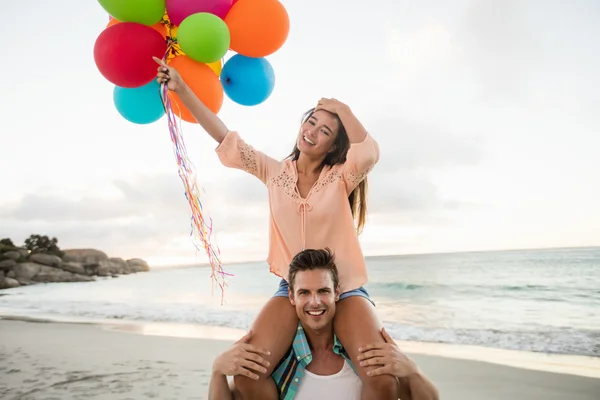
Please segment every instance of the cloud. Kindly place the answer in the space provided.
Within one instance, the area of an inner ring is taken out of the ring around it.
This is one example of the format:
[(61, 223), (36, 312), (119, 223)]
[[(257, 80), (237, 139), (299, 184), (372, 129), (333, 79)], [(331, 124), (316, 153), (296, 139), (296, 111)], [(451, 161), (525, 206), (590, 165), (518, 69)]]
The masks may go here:
[(401, 212), (430, 209), (435, 205), (438, 199), (437, 187), (425, 176), (414, 173), (401, 172), (400, 171), (379, 174), (373, 173), (369, 179), (370, 194), (369, 197), (369, 209), (371, 213), (386, 214)]
[[(106, 192), (115, 194), (108, 196), (92, 196), (72, 197), (41, 192), (28, 194), (16, 202), (0, 206), (0, 237), (13, 237), (17, 243), (34, 232), (58, 237), (62, 247), (96, 247), (116, 255), (127, 254), (132, 257), (139, 253), (154, 255), (176, 254), (184, 248), (190, 249), (190, 209), (184, 194), (182, 183), (175, 174), (142, 175), (130, 180), (116, 179), (109, 183)], [(213, 203), (209, 211), (205, 211), (205, 217), (212, 217), (220, 234), (238, 234), (251, 231), (260, 223), (265, 227), (266, 216), (261, 213), (260, 208), (266, 209), (266, 190), (261, 182), (251, 177), (241, 176), (219, 182), (210, 189), (215, 193), (200, 193), (203, 204)], [(214, 204), (223, 204), (225, 207), (215, 207)], [(252, 178), (259, 184), (253, 185)]]
[[(177, 178), (171, 175), (140, 176), (136, 181), (128, 181), (117, 179), (110, 181), (109, 196), (84, 196), (64, 195), (53, 193), (31, 193), (24, 196), (20, 201), (4, 206), (0, 212), (0, 218), (9, 218), (21, 221), (33, 221), (37, 220), (50, 222), (61, 221), (98, 221), (117, 220), (123, 218), (142, 218), (154, 214), (155, 210), (161, 210), (162, 216), (172, 216), (174, 212), (173, 204), (182, 204), (183, 188)], [(116, 191), (116, 195), (111, 194)]]
[(384, 29), (386, 58), (392, 64), (396, 81), (403, 84), (416, 85), (424, 78), (433, 75), (439, 75), (439, 66), (443, 63), (446, 68), (458, 59), (460, 54), (460, 49), (455, 41), (449, 28), (439, 21), (429, 20), (420, 25), (414, 30), (403, 31), (395, 25), (387, 25)]
[[(10, 236), (18, 242), (34, 232), (58, 237), (61, 247), (96, 247), (116, 256), (166, 256), (192, 250), (190, 243), (190, 212), (181, 181), (175, 173), (139, 175), (129, 179), (117, 179), (94, 186), (96, 195), (88, 193), (84, 195), (57, 194), (49, 191), (41, 190), (24, 195), (20, 200), (0, 207), (0, 236)], [(456, 204), (442, 198), (432, 177), (435, 172), (477, 163), (481, 156), (478, 140), (465, 135), (454, 135), (432, 126), (416, 125), (392, 116), (376, 120), (371, 127), (381, 147), (381, 161), (370, 176), (369, 210), (374, 219), (385, 225), (392, 221), (437, 224), (444, 222), (438, 211), (455, 209)], [(228, 178), (207, 183), (201, 195), (206, 215), (212, 217), (215, 230), (220, 242), (231, 248), (266, 247), (269, 212), (267, 190), (262, 182), (242, 171), (234, 171), (227, 174)]]
[(471, 206), (459, 201), (444, 199), (438, 189), (433, 177), (440, 172), (450, 173), (456, 169), (477, 165), (483, 157), (483, 145), (479, 134), (454, 134), (444, 129), (431, 125), (409, 123), (397, 117), (386, 117), (372, 124), (372, 132), (382, 132), (377, 138), (381, 153), (379, 162), (369, 177), (370, 194), (369, 199), (371, 213), (386, 214), (413, 212), (429, 213), (433, 211), (456, 209), (458, 205), (468, 208)]
[(464, 29), (462, 33), (462, 40), (466, 49), (467, 61), (483, 85), (485, 91), (497, 94), (513, 95), (522, 90), (525, 82), (536, 61), (539, 54), (539, 48), (536, 44), (534, 28), (525, 20), (522, 11), (523, 5), (516, 1), (499, 2), (489, 1), (480, 1), (472, 3), (465, 19)]
[(482, 136), (478, 133), (462, 132), (458, 134), (447, 129), (433, 124), (419, 123), (413, 123), (399, 117), (394, 117), (391, 111), (371, 125), (370, 129), (374, 134), (380, 145), (381, 153), (380, 161), (377, 168), (386, 170), (427, 170), (438, 169), (456, 166), (474, 165), (480, 161), (482, 148)]

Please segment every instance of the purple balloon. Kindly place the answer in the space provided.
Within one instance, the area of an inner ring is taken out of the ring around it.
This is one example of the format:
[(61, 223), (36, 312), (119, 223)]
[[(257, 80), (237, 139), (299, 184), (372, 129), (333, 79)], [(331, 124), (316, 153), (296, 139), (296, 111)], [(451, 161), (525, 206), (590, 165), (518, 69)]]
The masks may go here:
[(191, 15), (202, 12), (213, 14), (223, 19), (224, 19), (232, 6), (232, 0), (166, 0), (166, 10), (172, 24), (178, 26), (179, 26), (184, 19)]

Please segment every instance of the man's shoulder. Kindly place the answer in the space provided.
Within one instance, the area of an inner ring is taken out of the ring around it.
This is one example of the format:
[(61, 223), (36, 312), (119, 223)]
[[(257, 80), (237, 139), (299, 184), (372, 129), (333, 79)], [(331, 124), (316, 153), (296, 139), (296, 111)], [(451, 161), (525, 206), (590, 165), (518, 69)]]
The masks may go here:
[(358, 374), (350, 356), (337, 336), (337, 335), (334, 334), (334, 345), (333, 349), (334, 353), (335, 353), (343, 357), (349, 365), (354, 371), (354, 372)]
[(304, 330), (301, 324), (299, 322), (297, 329), (292, 345), (282, 358), (276, 367), (273, 373), (275, 375), (285, 375), (289, 373), (291, 368), (290, 364), (297, 362), (305, 357), (310, 355), (310, 350)]

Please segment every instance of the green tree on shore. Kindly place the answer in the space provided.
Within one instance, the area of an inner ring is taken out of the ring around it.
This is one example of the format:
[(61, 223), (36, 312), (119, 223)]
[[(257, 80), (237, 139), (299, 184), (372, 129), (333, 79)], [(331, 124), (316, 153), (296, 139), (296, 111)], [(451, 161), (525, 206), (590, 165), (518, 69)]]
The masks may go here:
[(3, 245), (7, 247), (15, 247), (15, 246), (10, 238), (4, 238), (0, 240), (0, 245)]
[(45, 235), (32, 235), (25, 240), (25, 248), (33, 253), (43, 253), (56, 255), (62, 257), (64, 254), (57, 245), (58, 241), (56, 237), (50, 238)]

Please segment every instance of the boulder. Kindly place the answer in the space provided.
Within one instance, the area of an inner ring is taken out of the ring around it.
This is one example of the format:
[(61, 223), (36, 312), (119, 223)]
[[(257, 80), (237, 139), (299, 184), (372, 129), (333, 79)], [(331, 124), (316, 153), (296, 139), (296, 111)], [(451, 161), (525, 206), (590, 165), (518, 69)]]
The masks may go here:
[(15, 261), (19, 260), (21, 257), (22, 256), (20, 252), (15, 250), (11, 250), (13, 251), (8, 251), (2, 254), (4, 256)]
[(7, 260), (0, 261), (0, 270), (9, 270), (14, 268), (17, 264), (17, 262), (13, 259), (5, 259)]
[(135, 259), (131, 259), (127, 260), (127, 264), (130, 271), (133, 272), (148, 272), (150, 269), (146, 261), (143, 260), (138, 258), (133, 258)]
[(33, 282), (81, 282), (94, 281), (93, 277), (77, 274), (60, 269), (36, 263), (26, 262), (17, 265), (13, 270), (14, 274), (14, 278), (22, 284), (27, 284)]
[(80, 263), (72, 262), (66, 262), (62, 261), (58, 268), (62, 269), (62, 270), (77, 274), (83, 275), (87, 275), (85, 267)]
[(36, 282), (86, 282), (93, 281), (96, 280), (92, 277), (84, 275), (76, 274), (57, 268), (50, 267), (42, 265), (38, 274), (32, 279)]
[(6, 249), (0, 262), (0, 289), (34, 284), (42, 282), (48, 283), (53, 282), (82, 282), (95, 281), (94, 276), (111, 277), (117, 277), (122, 274), (126, 274), (150, 271), (147, 261), (137, 258), (126, 260), (114, 257), (110, 258), (104, 252), (93, 249), (73, 249), (65, 250), (62, 258), (55, 255), (43, 253), (31, 253), (26, 249), (11, 247), (10, 249)]
[(109, 261), (113, 268), (112, 271), (116, 274), (125, 274), (129, 273), (128, 266), (127, 262), (124, 259), (120, 258), (116, 258), (114, 257), (109, 259)]
[(108, 262), (108, 256), (103, 252), (98, 250), (92, 249), (71, 249), (67, 250), (63, 250), (64, 254), (63, 261), (68, 262), (74, 262), (79, 263), (83, 265), (90, 264), (99, 264), (104, 262)]
[(18, 287), (20, 286), (20, 284), (17, 280), (10, 278), (4, 277), (0, 277), (0, 289), (8, 289)]
[(62, 259), (56, 255), (40, 253), (34, 253), (29, 256), (28, 261), (35, 263), (53, 267), (58, 267), (62, 263)]
[(27, 262), (21, 263), (16, 265), (11, 272), (13, 272), (15, 276), (8, 276), (15, 279), (19, 281), (33, 281), (33, 279), (41, 270), (42, 265), (34, 263)]

